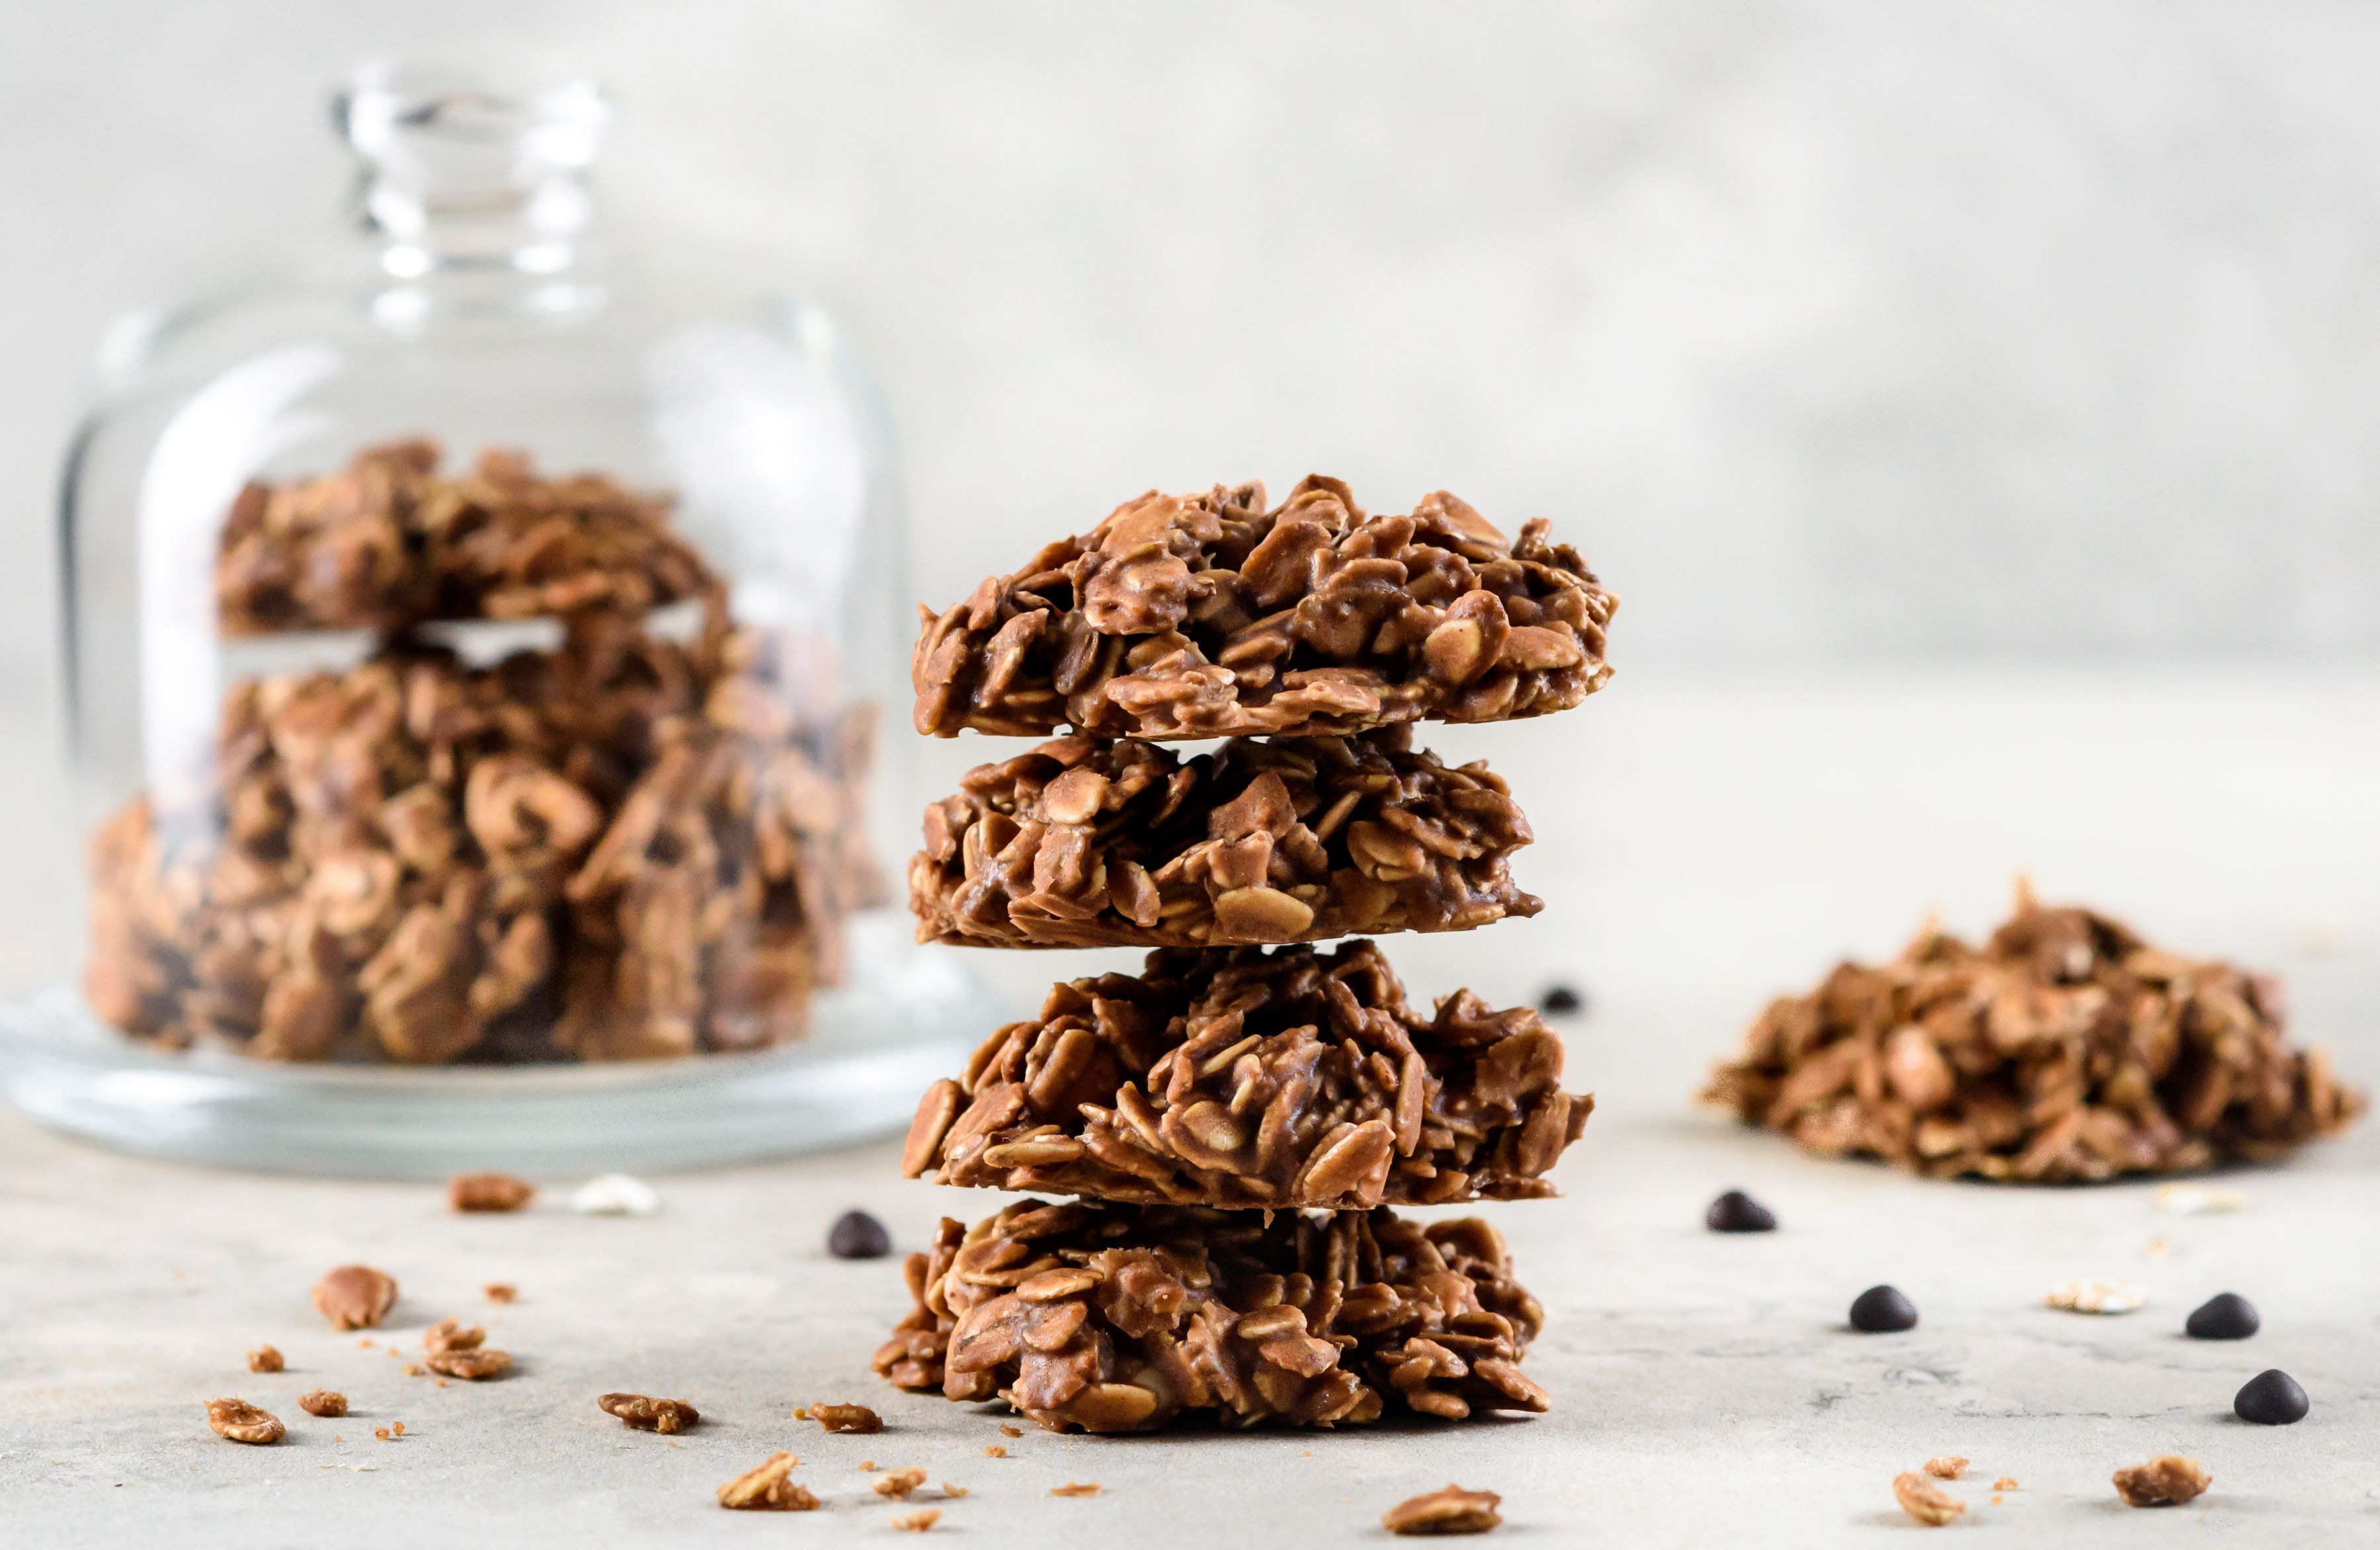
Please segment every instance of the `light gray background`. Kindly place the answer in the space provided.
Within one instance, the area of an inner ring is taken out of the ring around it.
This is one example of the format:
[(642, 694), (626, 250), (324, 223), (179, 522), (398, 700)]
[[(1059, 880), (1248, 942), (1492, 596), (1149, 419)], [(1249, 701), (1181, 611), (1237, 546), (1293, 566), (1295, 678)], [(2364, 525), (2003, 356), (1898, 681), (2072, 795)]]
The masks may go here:
[[(1335, 470), (1382, 506), (1450, 486), (1500, 519), (1554, 514), (1627, 601), (1616, 649), (1625, 668), (1719, 671), (1933, 658), (2367, 659), (2380, 647), (2380, 11), (2326, 4), (1781, 4), (819, 5), (212, 0), (206, 5), (14, 3), (0, 58), (0, 296), (8, 325), (0, 379), (0, 859), (20, 878), (61, 875), (72, 840), (54, 824), (54, 482), (94, 340), (109, 318), (336, 218), (347, 168), (322, 110), (327, 87), (363, 56), (476, 40), (539, 43), (577, 57), (614, 86), (625, 108), (601, 179), (621, 225), (759, 255), (840, 311), (883, 377), (905, 437), (924, 596), (938, 600), (1142, 488)], [(66, 950), (65, 924), (41, 923), (0, 959), (9, 980)]]

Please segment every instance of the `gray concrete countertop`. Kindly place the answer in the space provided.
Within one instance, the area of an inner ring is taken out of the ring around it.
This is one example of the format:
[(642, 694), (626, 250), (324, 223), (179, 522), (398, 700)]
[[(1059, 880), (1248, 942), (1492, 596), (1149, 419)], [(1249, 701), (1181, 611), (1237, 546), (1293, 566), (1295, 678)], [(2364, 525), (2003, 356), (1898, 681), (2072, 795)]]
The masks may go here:
[[(838, 1263), (822, 1251), (833, 1215), (864, 1205), (915, 1248), (941, 1214), (982, 1215), (998, 1199), (901, 1181), (890, 1147), (656, 1180), (664, 1203), (651, 1218), (578, 1217), (560, 1178), (520, 1217), (455, 1217), (434, 1188), (223, 1174), (110, 1156), (0, 1115), (0, 1541), (45, 1545), (120, 1544), (168, 1532), (185, 1546), (821, 1543), (892, 1532), (857, 1464), (921, 1465), (967, 1496), (918, 1495), (965, 1544), (1043, 1544), (1087, 1531), (1139, 1544), (1382, 1543), (1381, 1511), (1449, 1479), (1504, 1494), (1507, 1536), (1541, 1544), (1838, 1545), (1920, 1530), (1893, 1505), (1890, 1479), (1936, 1453), (1971, 1458), (1961, 1532), (2060, 1544), (2341, 1543), (2380, 1534), (2380, 1125), (2223, 1181), (2249, 1197), (2237, 1214), (2180, 1216), (2157, 1209), (2153, 1184), (2042, 1190), (1939, 1184), (1808, 1157), (1691, 1105), (1699, 1075), (1768, 994), (1812, 982), (1837, 956), (1889, 954), (1930, 905), (1971, 934), (1990, 924), (2013, 869), (2032, 867), (2045, 896), (2103, 903), (2168, 946), (2282, 968), (2302, 1038), (2332, 1044), (2351, 1079), (2380, 1080), (2380, 827), (2367, 798), (2380, 749), (2380, 677), (1882, 678), (1823, 688), (1630, 683), (1577, 715), (1430, 738), (1450, 754), (1485, 753), (1512, 777), (1541, 836), (1519, 871), (1549, 903), (1538, 919), (1465, 936), (1390, 943), (1417, 996), (1469, 982), (1507, 1001), (1566, 979), (1592, 1003), (1566, 1024), (1573, 1085), (1598, 1092), (1600, 1110), (1559, 1175), (1563, 1200), (1488, 1207), (1550, 1319), (1526, 1369), (1556, 1399), (1552, 1414), (1482, 1424), (1123, 1438), (1002, 1435), (994, 1412), (887, 1390), (867, 1360), (905, 1302), (896, 1261)], [(390, 1356), (447, 1313), (483, 1320), (520, 1368), (501, 1382), (437, 1387)], [(372, 1346), (330, 1331), (307, 1300), (323, 1269), (358, 1260), (395, 1275), (404, 1295)], [(782, 1447), (828, 1506), (809, 1516), (722, 1514), (712, 1489)], [(2168, 1450), (2204, 1459), (2214, 1489), (2170, 1512), (2121, 1507), (2109, 1472)], [(2228, 1413), (2239, 1385), (2272, 1365), (2297, 1375), (2314, 1408), (2296, 1427), (2253, 1428)], [(627, 1432), (593, 1404), (619, 1387), (692, 1399), (706, 1422), (677, 1439)], [(280, 1413), (292, 1434), (277, 1448), (236, 1447), (206, 1431), (200, 1402), (236, 1393)], [(2121, 1319), (2049, 1312), (2042, 1293), (2077, 1275), (2131, 1279), (2152, 1301)], [(2223, 1288), (2255, 1300), (2265, 1328), (2240, 1345), (2184, 1340), (2186, 1312)], [(1859, 1336), (1841, 1327), (1852, 1297), (1882, 1280), (1904, 1288), (1924, 1313), (1912, 1333)], [(1779, 1212), (1776, 1235), (1718, 1238), (1700, 1226), (1708, 1198), (1740, 1184)], [(828, 1436), (788, 1413), (812, 1399), (859, 1399), (886, 1416), (880, 1436)], [(1006, 1001), (1094, 959), (1066, 953), (985, 963)], [(294, 1399), (316, 1385), (349, 1394), (348, 1419), (307, 1418)], [(249, 1375), (242, 1352), (268, 1341), (287, 1356), (285, 1373)], [(1048, 1495), (1073, 1480), (1101, 1483), (1090, 1500)], [(516, 1283), (518, 1302), (490, 1305), (486, 1282)]]

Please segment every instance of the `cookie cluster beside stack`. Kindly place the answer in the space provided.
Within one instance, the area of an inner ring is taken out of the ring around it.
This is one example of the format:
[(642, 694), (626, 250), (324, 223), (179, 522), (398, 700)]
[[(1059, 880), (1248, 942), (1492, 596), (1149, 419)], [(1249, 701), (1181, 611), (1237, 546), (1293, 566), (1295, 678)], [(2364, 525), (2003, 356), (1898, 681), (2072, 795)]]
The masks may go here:
[[(1053, 1430), (1147, 1431), (1203, 1411), (1228, 1424), (1365, 1422), (1401, 1410), (1451, 1419), (1548, 1405), (1518, 1364), (1543, 1321), (1494, 1227), (1475, 1218), (1415, 1223), (1392, 1207), (1549, 1195), (1546, 1175), (1585, 1126), (1593, 1099), (1562, 1090), (1562, 1044), (1532, 1009), (1497, 1009), (1465, 990), (1418, 1011), (1376, 944), (1358, 934), (1464, 930), (1540, 909), (1508, 870), (1531, 830), (1502, 780), (1478, 762), (1454, 769), (1411, 745), (1411, 722), (1509, 720), (1571, 708), (1608, 680), (1604, 635), (1617, 602), (1539, 519), (1512, 540), (1442, 491), (1405, 515), (1366, 515), (1342, 482), (1315, 476), (1269, 509), (1260, 485), (1138, 498), (925, 623), (913, 662), (918, 731), (1045, 737), (1037, 748), (969, 773), (959, 793), (929, 807), (909, 882), (921, 940), (1002, 947), (1145, 946), (1145, 970), (1055, 984), (1036, 1018), (1002, 1028), (922, 1099), (902, 1160), (909, 1177), (1041, 1195), (969, 1227), (952, 1219), (906, 1268), (916, 1304), (875, 1361), (892, 1383), (964, 1400), (1001, 1399)], [(1185, 759), (1166, 743), (1221, 738), (1220, 747)]]

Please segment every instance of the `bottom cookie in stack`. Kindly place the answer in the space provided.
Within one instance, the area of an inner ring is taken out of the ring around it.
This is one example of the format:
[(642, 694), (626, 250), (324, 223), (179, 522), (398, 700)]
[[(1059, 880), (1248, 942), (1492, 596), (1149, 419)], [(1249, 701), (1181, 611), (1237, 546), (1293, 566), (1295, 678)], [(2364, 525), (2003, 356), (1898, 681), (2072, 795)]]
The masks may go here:
[(930, 1253), (911, 1255), (905, 1269), (917, 1306), (876, 1355), (876, 1371), (905, 1389), (938, 1389), (955, 1401), (1002, 1400), (1051, 1430), (1152, 1431), (1205, 1411), (1226, 1425), (1363, 1423), (1402, 1410), (1455, 1420), (1493, 1410), (1546, 1411), (1548, 1398), (1516, 1365), (1544, 1320), (1541, 1304), (1514, 1280), (1501, 1234), (1476, 1217), (1417, 1223), (1385, 1209), (1316, 1214), (1026, 1201), (968, 1227), (946, 1218)]

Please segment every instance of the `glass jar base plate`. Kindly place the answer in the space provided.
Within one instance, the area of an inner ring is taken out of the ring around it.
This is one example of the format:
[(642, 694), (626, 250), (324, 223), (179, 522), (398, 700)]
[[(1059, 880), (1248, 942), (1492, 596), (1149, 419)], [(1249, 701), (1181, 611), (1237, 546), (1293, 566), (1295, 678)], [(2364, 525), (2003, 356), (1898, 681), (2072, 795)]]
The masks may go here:
[(819, 1152), (898, 1132), (911, 1119), (919, 1092), (959, 1068), (988, 1030), (982, 995), (950, 954), (921, 951), (892, 936), (905, 921), (855, 921), (851, 988), (816, 998), (809, 1038), (769, 1051), (596, 1065), (429, 1068), (283, 1064), (208, 1049), (167, 1053), (127, 1038), (96, 1019), (78, 994), (58, 988), (0, 1003), (0, 1096), (41, 1122), (127, 1153), (240, 1169), (361, 1178), (441, 1179), (459, 1171), (503, 1170), (528, 1177), (712, 1166)]

